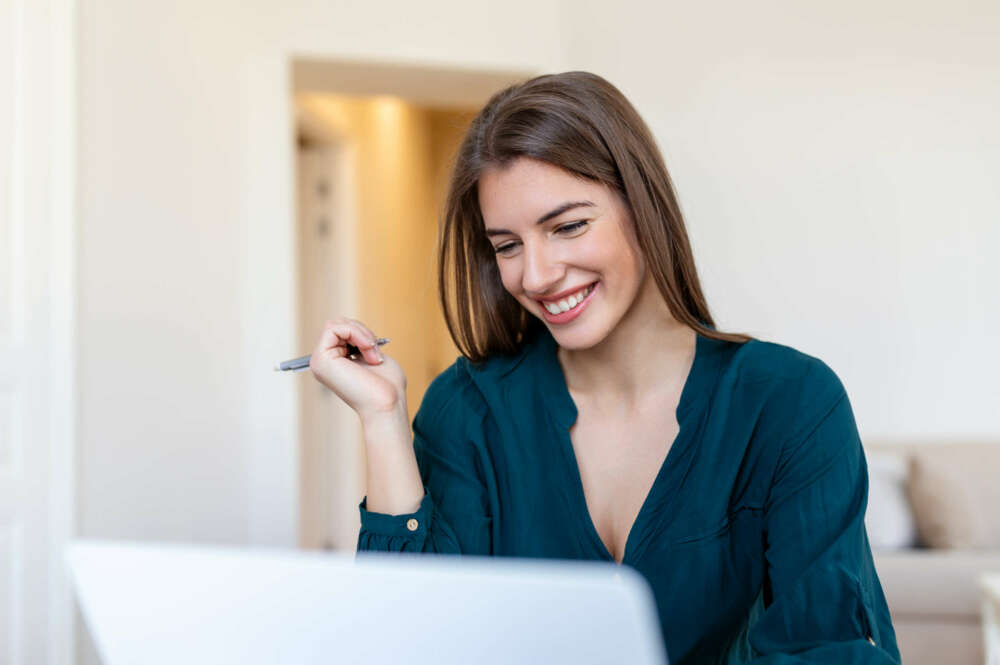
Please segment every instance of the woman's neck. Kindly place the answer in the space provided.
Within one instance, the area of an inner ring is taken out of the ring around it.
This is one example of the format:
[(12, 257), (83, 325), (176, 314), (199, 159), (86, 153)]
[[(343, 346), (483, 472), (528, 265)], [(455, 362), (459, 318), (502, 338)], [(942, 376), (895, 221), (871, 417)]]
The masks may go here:
[(693, 361), (697, 336), (694, 330), (672, 317), (652, 279), (647, 279), (635, 303), (611, 333), (596, 346), (577, 351), (558, 348), (558, 356), (571, 393), (590, 399), (611, 400), (635, 407), (645, 398), (681, 391)]

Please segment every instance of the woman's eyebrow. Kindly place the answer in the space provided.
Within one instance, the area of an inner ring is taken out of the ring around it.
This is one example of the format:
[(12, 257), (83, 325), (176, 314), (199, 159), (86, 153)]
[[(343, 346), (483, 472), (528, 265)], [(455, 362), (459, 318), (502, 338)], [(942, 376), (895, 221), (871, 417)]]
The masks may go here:
[[(541, 224), (562, 214), (575, 208), (589, 206), (596, 206), (593, 202), (585, 200), (583, 201), (573, 201), (565, 202), (542, 216), (536, 221), (536, 225)], [(514, 234), (506, 229), (487, 229), (485, 234), (489, 237), (505, 234)]]

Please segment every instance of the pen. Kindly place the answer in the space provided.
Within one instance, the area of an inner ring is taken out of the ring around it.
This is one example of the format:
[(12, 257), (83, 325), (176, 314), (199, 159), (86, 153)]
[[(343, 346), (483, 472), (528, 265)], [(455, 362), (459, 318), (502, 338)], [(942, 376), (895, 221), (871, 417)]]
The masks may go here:
[[(279, 363), (274, 365), (274, 371), (286, 371), (299, 372), (308, 369), (311, 356), (311, 354)], [(359, 349), (353, 345), (347, 344), (348, 359), (353, 359), (361, 354)], [(376, 346), (381, 346), (390, 342), (390, 338), (378, 338), (376, 341)]]

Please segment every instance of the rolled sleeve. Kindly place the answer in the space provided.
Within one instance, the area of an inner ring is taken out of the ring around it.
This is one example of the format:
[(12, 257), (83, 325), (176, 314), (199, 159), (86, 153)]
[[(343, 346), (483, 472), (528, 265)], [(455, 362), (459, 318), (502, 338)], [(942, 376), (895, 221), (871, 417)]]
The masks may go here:
[(425, 487), (425, 494), (416, 512), (407, 514), (393, 515), (368, 511), (366, 507), (367, 497), (359, 504), (361, 527), (359, 534), (358, 550), (403, 551), (423, 551), (429, 527), (429, 521), (433, 511), (433, 501)]

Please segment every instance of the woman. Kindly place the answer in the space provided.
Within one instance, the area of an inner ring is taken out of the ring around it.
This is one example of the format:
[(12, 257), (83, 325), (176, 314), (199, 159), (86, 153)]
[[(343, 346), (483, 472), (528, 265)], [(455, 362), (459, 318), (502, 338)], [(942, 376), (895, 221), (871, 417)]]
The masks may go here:
[[(631, 566), (645, 576), (655, 595), (668, 654), (674, 663), (899, 663), (894, 633), (865, 532), (867, 467), (844, 385), (825, 363), (788, 347), (716, 330), (701, 289), (682, 218), (664, 162), (646, 125), (616, 87), (592, 73), (570, 72), (531, 79), (495, 94), (471, 124), (455, 163), (440, 240), (439, 289), (447, 323), (462, 356), (432, 382), (409, 431), (402, 370), (376, 347), (373, 331), (351, 318), (328, 322), (312, 355), (312, 373), (356, 410), (362, 421), (367, 453), (368, 494), (362, 502), (358, 549), (602, 560)], [(348, 342), (360, 348), (362, 361), (345, 357)]]

